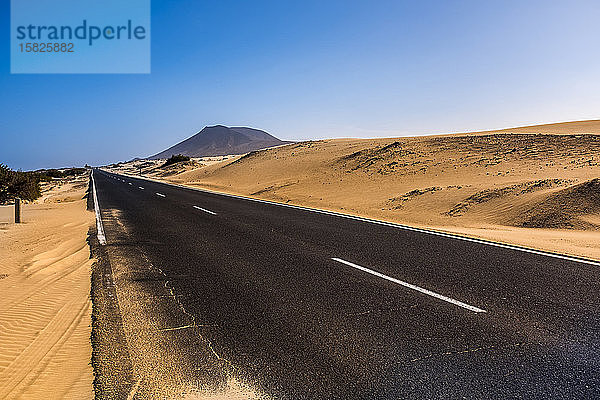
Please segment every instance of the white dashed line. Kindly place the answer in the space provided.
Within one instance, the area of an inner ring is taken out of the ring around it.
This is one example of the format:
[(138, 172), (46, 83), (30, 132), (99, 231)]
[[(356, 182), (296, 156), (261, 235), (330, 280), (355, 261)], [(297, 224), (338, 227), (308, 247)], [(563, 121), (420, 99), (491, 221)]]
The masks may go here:
[(207, 213), (214, 215), (218, 215), (214, 212), (200, 207), (194, 205), (193, 207), (196, 209), (200, 210)]
[(130, 182), (127, 183), (130, 185), (132, 185), (132, 183)]
[(459, 301), (431, 291), (406, 282), (393, 278), (378, 272), (362, 266), (337, 258), (333, 258), (331, 259), (338, 262), (360, 270), (362, 271), (387, 280), (405, 287), (436, 298), (458, 306), (477, 313), (484, 313), (487, 311)]
[(156, 195), (164, 198), (165, 197), (166, 197), (164, 194), (160, 193), (156, 192), (158, 193), (155, 193)]
[(144, 190), (144, 187), (139, 186), (138, 188), (142, 190)]

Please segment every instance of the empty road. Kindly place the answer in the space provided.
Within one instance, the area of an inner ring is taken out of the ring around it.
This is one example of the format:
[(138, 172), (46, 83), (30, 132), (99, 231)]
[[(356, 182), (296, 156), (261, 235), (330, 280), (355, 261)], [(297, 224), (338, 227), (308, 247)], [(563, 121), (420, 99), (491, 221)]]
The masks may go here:
[(106, 245), (102, 246), (111, 267), (133, 368), (132, 398), (152, 397), (165, 380), (173, 379), (168, 385), (192, 388), (239, 386), (269, 397), (291, 399), (502, 398), (600, 398), (600, 264), (524, 251), (336, 215), (185, 188), (94, 170), (93, 174)]

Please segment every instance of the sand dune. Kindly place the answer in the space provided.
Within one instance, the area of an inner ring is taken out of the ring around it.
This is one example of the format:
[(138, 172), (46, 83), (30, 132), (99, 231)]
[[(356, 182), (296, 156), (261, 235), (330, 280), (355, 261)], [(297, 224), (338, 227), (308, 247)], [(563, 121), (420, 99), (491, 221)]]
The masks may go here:
[(546, 134), (600, 134), (600, 120), (586, 120), (584, 121), (577, 121), (557, 123), (546, 124), (509, 128), (494, 130), (479, 132), (472, 132), (478, 134), (503, 133), (523, 133)]
[(600, 179), (596, 178), (555, 192), (547, 196), (535, 203), (527, 210), (516, 218), (514, 222), (515, 225), (526, 227), (559, 228), (587, 230), (597, 230), (600, 225)]
[(90, 334), (91, 330), (90, 273), (91, 262), (86, 241), (87, 232), (94, 219), (93, 213), (86, 211), (86, 202), (83, 198), (87, 181), (84, 177), (78, 181), (65, 183), (46, 191), (38, 203), (25, 205), (23, 211), (23, 224), (17, 226), (12, 223), (13, 207), (0, 207), (0, 310), (0, 399), (93, 399)]
[[(597, 178), (599, 173), (600, 135), (590, 134), (600, 130), (600, 120), (519, 128), (533, 133), (503, 133), (375, 139), (341, 139), (304, 142), (251, 153), (215, 164), (193, 168), (186, 167), (174, 174), (165, 176), (151, 169), (145, 170), (145, 174), (178, 183), (283, 202), (332, 210), (459, 233), (547, 250), (600, 259), (600, 222)], [(135, 172), (123, 166), (120, 171)]]

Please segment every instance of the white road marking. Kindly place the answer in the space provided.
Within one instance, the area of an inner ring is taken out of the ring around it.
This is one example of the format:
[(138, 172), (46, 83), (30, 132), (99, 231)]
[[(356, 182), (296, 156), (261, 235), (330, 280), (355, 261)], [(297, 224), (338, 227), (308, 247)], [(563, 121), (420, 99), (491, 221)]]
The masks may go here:
[(132, 183), (130, 182), (127, 183), (130, 185), (132, 185)]
[(583, 263), (600, 267), (599, 261), (576, 257), (558, 253), (553, 253), (520, 246), (480, 239), (439, 231), (414, 227), (407, 225), (379, 220), (331, 211), (270, 201), (238, 195), (223, 193), (211, 190), (191, 187), (183, 185), (164, 182), (158, 180), (140, 176), (139, 178), (158, 183), (174, 187), (206, 193), (245, 200), (301, 210), (365, 222), (411, 231), (471, 242), (491, 246), (508, 249), (560, 259), (573, 262)]
[(194, 206), (196, 205), (192, 206), (197, 209), (213, 215), (218, 215), (215, 212), (202, 208), (198, 206)]
[(487, 311), (459, 301), (417, 286), (391, 277), (370, 269), (344, 260), (339, 258), (331, 258), (333, 260), (381, 278), (430, 296), (447, 302), (458, 306), (477, 313), (484, 313)]
[(163, 198), (166, 197), (164, 194), (156, 192), (155, 194), (158, 196), (163, 197)]
[(92, 189), (93, 193), (92, 194), (94, 198), (94, 205), (96, 217), (97, 225), (97, 236), (98, 240), (101, 245), (106, 245), (106, 238), (104, 232), (103, 227), (100, 210), (96, 189), (95, 182), (93, 174), (93, 169), (91, 174), (92, 182)]
[(138, 188), (142, 190), (144, 190), (144, 188), (140, 186)]

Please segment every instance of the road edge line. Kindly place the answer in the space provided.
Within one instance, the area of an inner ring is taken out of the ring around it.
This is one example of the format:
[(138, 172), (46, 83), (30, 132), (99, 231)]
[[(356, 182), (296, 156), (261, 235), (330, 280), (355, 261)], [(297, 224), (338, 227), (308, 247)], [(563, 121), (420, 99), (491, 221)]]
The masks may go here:
[(98, 240), (101, 245), (106, 245), (106, 239), (103, 227), (98, 199), (97, 194), (94, 177), (94, 172), (92, 169), (91, 175), (92, 185), (92, 189), (94, 200), (94, 204), (97, 226), (97, 236)]

